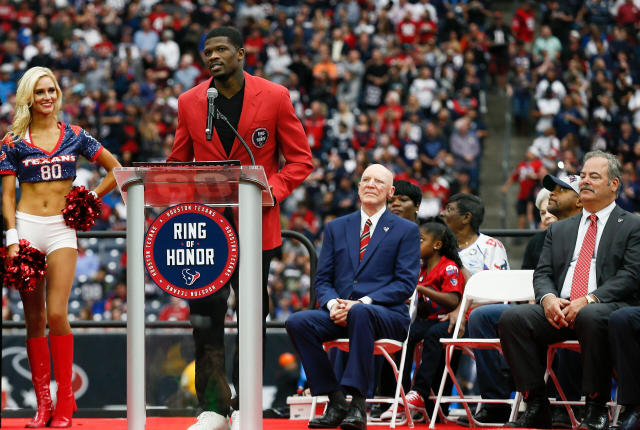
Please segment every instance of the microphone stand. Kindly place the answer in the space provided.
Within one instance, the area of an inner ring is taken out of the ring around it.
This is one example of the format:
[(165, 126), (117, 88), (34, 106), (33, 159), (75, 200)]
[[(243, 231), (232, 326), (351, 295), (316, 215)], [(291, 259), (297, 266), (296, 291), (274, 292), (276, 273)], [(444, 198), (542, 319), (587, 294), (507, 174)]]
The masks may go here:
[(205, 130), (206, 136), (206, 140), (210, 142), (212, 138), (213, 132), (215, 113), (217, 110), (214, 105), (213, 113), (210, 110), (208, 106), (207, 115), (207, 127)]
[(233, 127), (224, 114), (221, 113), (219, 109), (215, 109), (215, 114), (217, 119), (222, 119), (231, 129), (242, 144), (247, 152), (249, 156), (251, 161), (251, 165), (255, 166), (256, 165), (254, 157), (249, 147), (242, 137), (239, 134), (237, 130)]

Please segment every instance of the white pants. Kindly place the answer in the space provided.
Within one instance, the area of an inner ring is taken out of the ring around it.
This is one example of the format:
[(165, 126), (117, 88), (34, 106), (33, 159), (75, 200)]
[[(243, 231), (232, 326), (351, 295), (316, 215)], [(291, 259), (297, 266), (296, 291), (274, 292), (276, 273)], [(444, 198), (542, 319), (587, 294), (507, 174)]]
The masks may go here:
[(48, 255), (55, 250), (63, 248), (70, 248), (77, 249), (77, 239), (76, 230), (67, 226), (62, 215), (43, 217), (20, 212), (16, 212), (16, 226), (19, 238), (28, 240), (31, 246)]

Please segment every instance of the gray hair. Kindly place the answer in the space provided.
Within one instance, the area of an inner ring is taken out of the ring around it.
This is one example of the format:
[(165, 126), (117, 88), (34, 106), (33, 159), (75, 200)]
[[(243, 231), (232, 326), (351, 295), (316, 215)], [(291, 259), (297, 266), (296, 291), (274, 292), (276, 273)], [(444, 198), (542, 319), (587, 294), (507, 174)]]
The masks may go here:
[(549, 200), (550, 195), (550, 191), (545, 188), (541, 188), (536, 197), (535, 204), (536, 208), (540, 211), (542, 203), (544, 200)]
[(608, 183), (610, 183), (612, 179), (617, 178), (618, 180), (618, 187), (616, 191), (616, 198), (619, 194), (622, 182), (622, 170), (621, 165), (618, 159), (612, 154), (604, 152), (600, 150), (594, 150), (596, 151), (591, 151), (585, 154), (584, 158), (584, 162), (592, 158), (605, 158), (608, 164), (607, 169), (608, 179)]

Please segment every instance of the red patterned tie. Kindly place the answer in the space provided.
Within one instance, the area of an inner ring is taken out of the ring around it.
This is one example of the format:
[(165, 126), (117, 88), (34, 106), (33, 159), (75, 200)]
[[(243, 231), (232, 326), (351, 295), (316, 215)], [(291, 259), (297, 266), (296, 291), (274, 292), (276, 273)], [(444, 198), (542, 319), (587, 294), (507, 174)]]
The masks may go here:
[(362, 233), (360, 239), (360, 259), (361, 261), (366, 250), (368, 244), (370, 240), (370, 228), (372, 224), (371, 220), (367, 219)]
[(586, 296), (588, 292), (588, 284), (591, 262), (594, 252), (597, 229), (597, 216), (593, 214), (589, 216), (590, 224), (584, 238), (575, 268), (573, 276), (570, 296), (570, 300)]

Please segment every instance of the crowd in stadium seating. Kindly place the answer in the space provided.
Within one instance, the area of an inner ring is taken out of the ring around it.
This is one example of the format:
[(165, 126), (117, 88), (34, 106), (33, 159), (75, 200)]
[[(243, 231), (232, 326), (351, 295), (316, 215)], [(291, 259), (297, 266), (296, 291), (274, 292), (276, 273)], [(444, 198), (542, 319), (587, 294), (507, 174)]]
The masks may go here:
[[(9, 129), (16, 82), (27, 68), (37, 65), (52, 67), (64, 91), (64, 121), (79, 124), (96, 137), (126, 165), (134, 161), (164, 161), (172, 144), (177, 118), (177, 96), (209, 76), (201, 60), (202, 39), (209, 29), (222, 24), (237, 25), (245, 34), (246, 70), (289, 87), (296, 112), (304, 125), (314, 157), (315, 171), (282, 205), (283, 226), (302, 233), (319, 246), (324, 223), (357, 208), (356, 180), (368, 163), (379, 162), (390, 168), (398, 178), (419, 184), (423, 192), (420, 219), (439, 213), (451, 193), (480, 191), (480, 161), (488, 133), (483, 117), (493, 112), (487, 104), (487, 92), (504, 91), (511, 97), (515, 130), (531, 139), (530, 153), (545, 166), (537, 173), (576, 173), (583, 153), (598, 147), (618, 154), (624, 164), (623, 190), (619, 202), (626, 210), (639, 211), (640, 185), (635, 179), (640, 159), (640, 54), (637, 34), (640, 12), (631, 0), (605, 0), (522, 2), (509, 23), (506, 11), (499, 11), (487, 1), (405, 0), (284, 1), (260, 2), (254, 0), (209, 2), (58, 0), (54, 2), (0, 0), (0, 136)], [(83, 244), (88, 259), (100, 263), (76, 278), (71, 308), (77, 318), (116, 319), (126, 310), (126, 298), (117, 292), (123, 281), (124, 240), (90, 240)], [(308, 258), (303, 246), (286, 240), (282, 257), (271, 266), (272, 319), (283, 320), (291, 313), (308, 305), (309, 277)], [(125, 209), (117, 191), (105, 198), (103, 216), (96, 229), (125, 229)], [(150, 283), (147, 289), (149, 318), (159, 318), (169, 299)], [(78, 171), (77, 183), (92, 185), (99, 174), (88, 164)], [(2, 316), (20, 318), (19, 300), (7, 291), (12, 298)], [(537, 186), (521, 197), (532, 208)], [(525, 168), (514, 179), (527, 180)], [(81, 257), (79, 268), (87, 269)]]
[[(535, 197), (546, 172), (561, 177), (579, 172), (583, 154), (597, 148), (617, 154), (623, 165), (622, 190), (616, 203), (630, 212), (640, 212), (640, 89), (640, 0), (519, 1), (515, 14), (486, 0), (380, 0), (182, 1), (60, 0), (53, 2), (0, 0), (0, 137), (9, 130), (18, 78), (32, 65), (52, 67), (64, 92), (63, 121), (81, 125), (113, 152), (125, 166), (135, 161), (164, 161), (170, 152), (177, 123), (177, 97), (209, 76), (201, 56), (203, 36), (217, 25), (237, 25), (245, 35), (246, 71), (286, 86), (307, 134), (315, 168), (303, 185), (281, 204), (283, 227), (306, 235), (320, 250), (324, 224), (334, 218), (351, 212), (358, 207), (357, 182), (365, 166), (373, 162), (384, 164), (399, 178), (420, 185), (423, 195), (418, 215), (422, 219), (440, 213), (453, 193), (480, 193), (480, 165), (489, 131), (485, 123), (486, 115), (504, 115), (486, 102), (488, 92), (509, 96), (515, 134), (531, 142), (505, 188), (517, 181), (519, 228), (536, 227)], [(126, 318), (125, 239), (82, 239), (69, 310), (77, 320), (117, 320)], [(270, 276), (271, 320), (281, 321), (309, 304), (310, 273), (308, 253), (300, 243), (285, 239), (281, 257), (272, 263)], [(147, 320), (188, 320), (188, 306), (166, 295), (149, 280), (145, 286)], [(125, 230), (126, 210), (117, 190), (104, 198), (103, 215), (94, 229)], [(3, 288), (2, 319), (23, 320), (22, 304), (16, 291)], [(100, 175), (89, 162), (78, 170), (77, 184), (94, 185)]]
[[(64, 121), (81, 125), (96, 137), (126, 165), (134, 161), (163, 161), (171, 147), (177, 119), (177, 97), (186, 89), (208, 77), (200, 55), (203, 34), (216, 25), (234, 23), (246, 34), (246, 70), (287, 86), (305, 128), (317, 168), (301, 188), (283, 204), (284, 223), (317, 242), (325, 221), (357, 208), (356, 180), (365, 165), (374, 160), (390, 167), (398, 177), (420, 182), (427, 196), (422, 216), (438, 213), (451, 188), (477, 191), (479, 184), (479, 156), (487, 131), (477, 110), (485, 110), (484, 97), (489, 42), (481, 38), (489, 10), (479, 2), (456, 7), (446, 2), (391, 3), (347, 1), (334, 8), (331, 2), (311, 2), (298, 6), (297, 2), (203, 4), (195, 2), (38, 2), (1, 0), (0, 5), (0, 101), (0, 134), (4, 134), (10, 125), (16, 82), (27, 68), (40, 64), (54, 69), (64, 91)], [(102, 270), (79, 274), (72, 296), (71, 310), (79, 317), (112, 319), (126, 311), (125, 300), (109, 300), (115, 287), (123, 278), (121, 259), (125, 246), (120, 240), (86, 242), (86, 254), (96, 256)], [(282, 259), (272, 268), (273, 318), (278, 320), (308, 304), (308, 257), (300, 246), (286, 244)], [(125, 210), (117, 191), (104, 198), (105, 208), (97, 229), (125, 229)], [(165, 298), (149, 287), (151, 319), (157, 317)], [(89, 165), (79, 170), (77, 183), (92, 185), (99, 174)], [(11, 300), (13, 313), (20, 318), (19, 300)], [(464, 32), (468, 25), (475, 29), (474, 37)]]
[[(640, 106), (638, 102), (640, 83), (637, 73), (640, 62), (638, 39), (639, 6), (632, 1), (583, 1), (570, 2), (548, 1), (543, 4), (539, 16), (535, 15), (530, 4), (526, 3), (516, 11), (515, 19), (536, 21), (540, 28), (538, 33), (519, 34), (514, 25), (515, 44), (511, 57), (511, 72), (507, 87), (508, 94), (512, 97), (512, 111), (516, 129), (523, 136), (535, 136), (528, 150), (528, 158), (541, 161), (546, 169), (536, 169), (531, 162), (514, 174), (522, 182), (540, 179), (547, 172), (561, 176), (578, 172), (582, 155), (589, 150), (600, 149), (616, 154), (622, 162), (625, 175), (621, 195), (617, 202), (625, 209), (636, 213), (640, 208), (640, 195), (637, 181), (640, 147), (637, 143), (640, 130)], [(518, 197), (528, 200), (530, 208), (539, 187), (528, 187), (530, 192)]]

